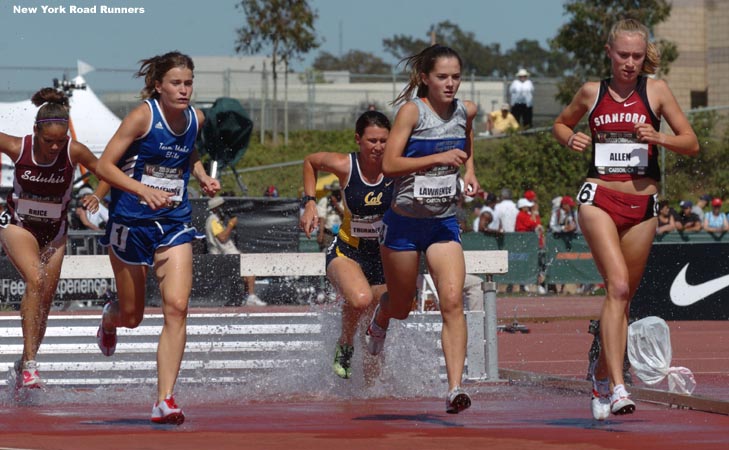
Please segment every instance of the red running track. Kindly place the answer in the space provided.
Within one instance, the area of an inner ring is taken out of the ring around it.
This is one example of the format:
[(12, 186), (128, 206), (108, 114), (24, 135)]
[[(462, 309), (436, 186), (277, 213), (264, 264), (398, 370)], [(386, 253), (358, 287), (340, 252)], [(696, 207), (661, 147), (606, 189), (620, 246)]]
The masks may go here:
[[(20, 405), (4, 400), (0, 403), (0, 449), (176, 449), (478, 449), (484, 448), (511, 449), (722, 449), (729, 448), (729, 416), (673, 408), (639, 401), (636, 413), (597, 423), (590, 418), (588, 393), (526, 385), (502, 383), (469, 383), (474, 402), (472, 408), (456, 416), (445, 414), (442, 397), (391, 398), (349, 398), (337, 394), (308, 396), (281, 395), (257, 399), (249, 394), (224, 401), (205, 402), (205, 395), (179, 400), (188, 418), (182, 426), (157, 426), (149, 423), (150, 404), (137, 398), (120, 398), (116, 393), (106, 402), (103, 395), (67, 395), (53, 388), (41, 394), (35, 405)], [(583, 379), (591, 336), (587, 332), (588, 318), (597, 314), (599, 298), (512, 298), (499, 300), (499, 316), (511, 318), (515, 306), (519, 309), (518, 318), (531, 329), (529, 334), (499, 334), (500, 367)], [(696, 394), (729, 401), (729, 341), (725, 322), (670, 322), (675, 365), (683, 365), (694, 371), (698, 385)], [(241, 390), (256, 392), (253, 386), (240, 386)]]

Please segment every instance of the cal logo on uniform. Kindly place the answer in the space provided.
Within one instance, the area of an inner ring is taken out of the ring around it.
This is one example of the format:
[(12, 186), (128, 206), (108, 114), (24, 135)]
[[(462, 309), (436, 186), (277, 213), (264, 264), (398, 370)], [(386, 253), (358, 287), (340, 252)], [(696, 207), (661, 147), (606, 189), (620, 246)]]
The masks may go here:
[(370, 206), (378, 206), (382, 204), (381, 200), (383, 193), (381, 192), (375, 196), (374, 197), (374, 192), (370, 191), (364, 198), (365, 205)]

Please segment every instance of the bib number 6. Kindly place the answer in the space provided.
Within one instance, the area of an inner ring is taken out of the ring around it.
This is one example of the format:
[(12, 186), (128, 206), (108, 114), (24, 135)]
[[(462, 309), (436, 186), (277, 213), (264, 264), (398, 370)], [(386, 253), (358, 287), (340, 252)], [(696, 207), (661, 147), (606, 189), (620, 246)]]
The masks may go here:
[(591, 183), (587, 182), (582, 185), (578, 194), (577, 199), (580, 204), (592, 205), (594, 199), (595, 193), (597, 186), (595, 183)]

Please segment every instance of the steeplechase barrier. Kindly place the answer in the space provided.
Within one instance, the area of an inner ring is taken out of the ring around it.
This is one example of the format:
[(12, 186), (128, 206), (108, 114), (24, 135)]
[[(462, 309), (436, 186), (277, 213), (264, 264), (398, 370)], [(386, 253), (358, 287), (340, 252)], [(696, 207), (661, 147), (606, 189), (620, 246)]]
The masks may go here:
[[(254, 371), (270, 370), (293, 363), (300, 365), (314, 364), (325, 350), (322, 335), (322, 313), (313, 312), (193, 313), (188, 315), (186, 352), (181, 367), (179, 381), (183, 383), (208, 382), (235, 382)], [(163, 319), (162, 314), (147, 314), (141, 325), (134, 329), (119, 328), (119, 343), (115, 355), (111, 358), (103, 356), (96, 345), (96, 333), (101, 314), (54, 314), (49, 319), (45, 338), (39, 352), (39, 359), (45, 383), (51, 385), (88, 386), (156, 383), (156, 350)], [(468, 339), (466, 377), (475, 380), (499, 380), (497, 342), (496, 283), (491, 280), (491, 275), (507, 273), (508, 257), (507, 251), (465, 251), (467, 273), (486, 275), (482, 288), (485, 306), (482, 310), (467, 311)], [(240, 255), (240, 276), (325, 276), (324, 253), (260, 253)], [(61, 277), (65, 279), (93, 279), (114, 278), (108, 256), (102, 255), (65, 256)], [(0, 315), (0, 370), (4, 368), (7, 374), (22, 351), (22, 334), (19, 315), (15, 314)], [(405, 323), (407, 327), (439, 335), (441, 330), (440, 312), (415, 311)], [(7, 384), (7, 377), (0, 377), (0, 384)]]

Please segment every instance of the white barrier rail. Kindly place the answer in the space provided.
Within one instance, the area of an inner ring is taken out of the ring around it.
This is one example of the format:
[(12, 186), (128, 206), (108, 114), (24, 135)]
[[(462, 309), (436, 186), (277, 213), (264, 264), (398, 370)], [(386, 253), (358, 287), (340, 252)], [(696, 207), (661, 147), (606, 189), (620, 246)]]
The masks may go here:
[[(311, 363), (317, 352), (326, 351), (322, 346), (320, 317), (314, 313), (192, 314), (188, 320), (188, 343), (180, 377), (181, 381), (193, 382), (199, 380), (234, 381), (244, 371), (274, 368), (286, 361), (301, 364)], [(133, 330), (119, 329), (121, 341), (116, 355), (111, 359), (100, 355), (94, 339), (99, 316), (53, 316), (49, 319), (47, 334), (41, 349), (44, 376), (49, 384), (76, 385), (155, 382), (154, 369), (156, 346), (162, 319), (160, 315), (148, 315), (141, 326)], [(466, 315), (468, 324), (467, 375), (469, 379), (498, 380), (496, 285), (489, 276), (506, 273), (508, 269), (508, 255), (506, 251), (465, 251), (467, 273), (487, 275), (482, 287), (484, 295), (483, 311), (468, 311)], [(323, 253), (241, 254), (241, 276), (325, 276), (325, 259)], [(113, 272), (107, 255), (65, 256), (61, 277), (67, 279), (113, 278)], [(22, 349), (18, 316), (0, 316), (0, 367), (10, 368)], [(419, 327), (429, 333), (440, 333), (441, 326), (439, 313), (415, 312), (405, 325)]]

